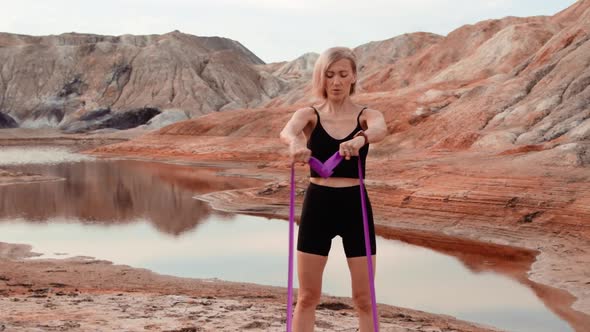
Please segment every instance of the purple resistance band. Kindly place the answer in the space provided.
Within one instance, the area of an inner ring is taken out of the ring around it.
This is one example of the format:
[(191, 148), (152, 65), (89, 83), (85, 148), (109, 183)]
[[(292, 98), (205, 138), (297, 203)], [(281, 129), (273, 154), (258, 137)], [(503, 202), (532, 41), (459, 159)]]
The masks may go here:
[(289, 224), (289, 258), (288, 267), (288, 287), (287, 310), (287, 331), (290, 332), (292, 331), (292, 307), (293, 285), (293, 258), (294, 252), (293, 248), (294, 236), (294, 223), (295, 191), (295, 175), (294, 164), (292, 164), (291, 167), (290, 188), (291, 186), (290, 195), (290, 201)]
[[(378, 332), (379, 330), (374, 279), (374, 271), (373, 267), (369, 235), (369, 229), (367, 211), (366, 207), (364, 183), (360, 158), (358, 158), (358, 165), (362, 211), (364, 231), (365, 247), (366, 253), (371, 295), (373, 320), (374, 331)], [(292, 284), (293, 280), (293, 258), (294, 252), (293, 245), (294, 235), (295, 181), (295, 176), (294, 165), (292, 163), (290, 185), (291, 185), (290, 198), (289, 231), (289, 252), (288, 275), (287, 324), (287, 332), (292, 332), (292, 304), (293, 288)], [(344, 158), (337, 152), (323, 163), (312, 156), (309, 161), (310, 167), (318, 173), (322, 178), (327, 178), (333, 174), (333, 170)]]

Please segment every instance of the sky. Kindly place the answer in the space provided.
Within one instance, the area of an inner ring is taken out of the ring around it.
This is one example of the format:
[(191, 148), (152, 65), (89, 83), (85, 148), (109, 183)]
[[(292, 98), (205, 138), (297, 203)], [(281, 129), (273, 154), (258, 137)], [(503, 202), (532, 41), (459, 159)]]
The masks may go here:
[(466, 24), (474, 24), (483, 20), (514, 16), (552, 15), (572, 5), (576, 0), (359, 0), (355, 1), (339, 0), (119, 0), (84, 1), (80, 0), (1, 0), (0, 32), (34, 35), (48, 35), (72, 32), (111, 35), (133, 34), (137, 35), (162, 34), (176, 30), (198, 36), (216, 36), (229, 38), (239, 42), (267, 63), (292, 60), (308, 52), (320, 53), (331, 46), (355, 47), (373, 41), (385, 40), (402, 34), (422, 31), (444, 35)]

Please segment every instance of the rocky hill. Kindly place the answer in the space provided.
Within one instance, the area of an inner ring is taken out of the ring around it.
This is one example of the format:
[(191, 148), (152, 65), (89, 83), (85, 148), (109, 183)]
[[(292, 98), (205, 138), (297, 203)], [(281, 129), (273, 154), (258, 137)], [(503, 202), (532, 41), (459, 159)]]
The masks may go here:
[(162, 35), (136, 36), (131, 35), (109, 36), (69, 33), (56, 36), (44, 36), (38, 37), (0, 33), (0, 109), (1, 115), (0, 126), (8, 127), (15, 122), (22, 127), (55, 127), (69, 124), (90, 112), (109, 110), (114, 113), (147, 108), (164, 109), (182, 109), (191, 117), (216, 111), (252, 106), (268, 100), (277, 94), (279, 83), (271, 76), (264, 76), (253, 67), (264, 63), (259, 58), (239, 43), (230, 39), (215, 37), (198, 37), (175, 31)]

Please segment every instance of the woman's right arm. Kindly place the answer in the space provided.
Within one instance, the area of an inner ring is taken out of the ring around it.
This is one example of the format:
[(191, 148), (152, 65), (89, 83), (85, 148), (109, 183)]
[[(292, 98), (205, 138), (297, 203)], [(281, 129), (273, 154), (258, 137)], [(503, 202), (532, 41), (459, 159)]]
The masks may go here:
[(311, 155), (311, 151), (306, 146), (306, 138), (303, 131), (307, 125), (311, 122), (312, 118), (313, 112), (310, 108), (303, 108), (296, 111), (280, 133), (280, 138), (283, 143), (289, 146), (289, 153), (293, 162), (300, 162), (307, 163)]

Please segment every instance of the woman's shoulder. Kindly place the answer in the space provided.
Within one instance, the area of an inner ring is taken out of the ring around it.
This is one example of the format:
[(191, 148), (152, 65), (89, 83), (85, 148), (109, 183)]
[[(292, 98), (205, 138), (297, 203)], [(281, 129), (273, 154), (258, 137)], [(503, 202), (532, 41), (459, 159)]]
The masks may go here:
[(380, 113), (382, 112), (378, 110), (367, 105), (361, 105), (363, 104), (357, 106), (362, 110), (363, 113), (367, 112), (369, 113), (373, 113), (377, 112)]
[(316, 114), (317, 108), (312, 105), (308, 106), (306, 106), (298, 109), (295, 111), (294, 116), (309, 118), (315, 118), (316, 116)]
[(362, 109), (362, 116), (381, 116), (384, 114), (379, 110), (375, 109), (368, 106), (363, 106)]
[(366, 127), (367, 121), (376, 122), (384, 122), (384, 117), (382, 112), (376, 109), (371, 108), (365, 106), (365, 107), (361, 113), (358, 118), (359, 123), (364, 124)]

